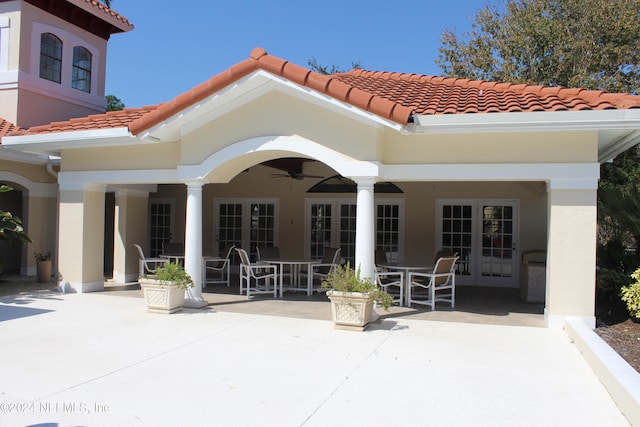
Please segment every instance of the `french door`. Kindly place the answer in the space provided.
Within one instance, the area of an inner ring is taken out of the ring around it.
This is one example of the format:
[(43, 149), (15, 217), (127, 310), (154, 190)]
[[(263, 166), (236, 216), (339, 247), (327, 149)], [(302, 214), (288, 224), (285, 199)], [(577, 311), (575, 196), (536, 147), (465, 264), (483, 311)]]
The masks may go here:
[(438, 238), (436, 249), (458, 253), (460, 259), (457, 269), (457, 284), (469, 285), (515, 287), (518, 282), (518, 254), (519, 206), (517, 201), (509, 200), (496, 200), (467, 199), (463, 200), (437, 200), (437, 234)]
[[(341, 257), (353, 265), (355, 261), (356, 222), (356, 199), (306, 199), (306, 213), (305, 211), (307, 244), (305, 246), (305, 255), (313, 259), (321, 259), (324, 252), (324, 247), (341, 247)], [(376, 248), (380, 248), (386, 253), (388, 261), (395, 262), (402, 258), (402, 247), (400, 243), (402, 239), (403, 230), (402, 226), (404, 213), (403, 208), (404, 204), (403, 200), (395, 199), (376, 200), (375, 212), (376, 216)]]
[(278, 246), (278, 232), (277, 228), (278, 220), (278, 204), (276, 199), (216, 199), (214, 208), (216, 224), (214, 226), (216, 233), (215, 239), (216, 243), (216, 250), (221, 251), (227, 244), (233, 244), (246, 250), (252, 258), (256, 259), (256, 246)]
[(150, 199), (149, 216), (149, 238), (150, 240), (149, 257), (158, 257), (163, 251), (163, 243), (172, 241), (174, 228), (174, 223), (175, 201), (171, 199)]

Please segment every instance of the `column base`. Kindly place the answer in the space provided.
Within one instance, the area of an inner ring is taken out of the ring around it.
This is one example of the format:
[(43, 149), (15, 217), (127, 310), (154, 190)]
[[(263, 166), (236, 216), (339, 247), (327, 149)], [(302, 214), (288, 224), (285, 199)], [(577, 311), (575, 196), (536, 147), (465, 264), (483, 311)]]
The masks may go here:
[(100, 281), (79, 283), (63, 282), (62, 281), (58, 283), (58, 289), (63, 293), (79, 293), (98, 292), (104, 290), (104, 281)]
[(581, 321), (588, 327), (593, 330), (596, 325), (596, 320), (595, 316), (582, 316), (560, 315), (556, 315), (550, 314), (546, 307), (544, 310), (544, 315), (545, 325), (549, 328), (564, 328), (565, 323), (568, 318), (577, 319)]
[(197, 309), (206, 307), (209, 303), (205, 300), (201, 298), (185, 298), (183, 306), (187, 308), (195, 308)]

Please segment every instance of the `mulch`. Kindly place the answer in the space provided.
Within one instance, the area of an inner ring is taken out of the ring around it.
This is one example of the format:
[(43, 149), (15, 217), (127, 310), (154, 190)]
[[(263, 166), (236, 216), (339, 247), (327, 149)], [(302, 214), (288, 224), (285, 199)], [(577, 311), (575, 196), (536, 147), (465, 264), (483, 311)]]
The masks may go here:
[(630, 319), (628, 319), (622, 322), (610, 325), (602, 325), (596, 328), (595, 332), (606, 342), (624, 359), (637, 371), (640, 372), (640, 323)]

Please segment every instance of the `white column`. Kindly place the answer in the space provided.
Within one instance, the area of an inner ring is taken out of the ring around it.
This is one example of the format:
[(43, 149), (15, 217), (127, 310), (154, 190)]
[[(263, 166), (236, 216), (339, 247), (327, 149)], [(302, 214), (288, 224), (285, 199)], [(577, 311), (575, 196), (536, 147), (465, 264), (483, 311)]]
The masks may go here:
[(361, 277), (373, 279), (375, 270), (374, 256), (375, 238), (375, 229), (374, 222), (375, 218), (374, 209), (375, 205), (374, 200), (374, 186), (375, 182), (373, 178), (366, 178), (354, 179), (357, 184), (357, 202), (356, 225), (356, 243), (355, 264), (354, 268), (360, 268)]
[(202, 297), (202, 279), (201, 275), (202, 265), (202, 188), (205, 182), (197, 181), (187, 182), (186, 224), (185, 227), (185, 270), (190, 275), (195, 285), (187, 290), (185, 300), (185, 307), (200, 308), (206, 306), (207, 302)]
[(595, 328), (595, 282), (597, 223), (597, 179), (590, 180), (550, 180), (548, 190), (548, 242), (546, 283), (545, 320), (548, 327), (563, 327), (565, 317), (579, 317), (591, 327)]

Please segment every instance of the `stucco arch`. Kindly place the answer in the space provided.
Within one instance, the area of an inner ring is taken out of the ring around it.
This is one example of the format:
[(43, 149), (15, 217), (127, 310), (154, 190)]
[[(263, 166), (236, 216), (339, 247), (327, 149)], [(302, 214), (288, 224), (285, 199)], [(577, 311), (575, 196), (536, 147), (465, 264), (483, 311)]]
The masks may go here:
[(8, 171), (0, 171), (0, 182), (9, 185), (18, 191), (20, 191), (32, 197), (56, 197), (57, 184), (35, 182), (22, 175)]
[(310, 158), (322, 162), (344, 176), (353, 177), (378, 177), (379, 167), (377, 162), (358, 160), (328, 148), (323, 145), (300, 136), (270, 135), (251, 138), (234, 143), (216, 152), (197, 165), (178, 166), (178, 177), (182, 180), (203, 180), (213, 183), (227, 183), (240, 172), (258, 163), (265, 161), (283, 157), (301, 157)]

